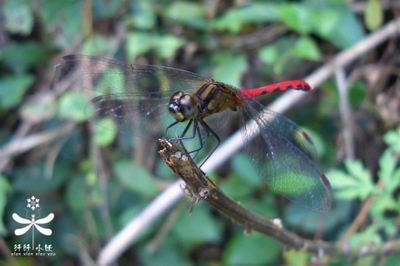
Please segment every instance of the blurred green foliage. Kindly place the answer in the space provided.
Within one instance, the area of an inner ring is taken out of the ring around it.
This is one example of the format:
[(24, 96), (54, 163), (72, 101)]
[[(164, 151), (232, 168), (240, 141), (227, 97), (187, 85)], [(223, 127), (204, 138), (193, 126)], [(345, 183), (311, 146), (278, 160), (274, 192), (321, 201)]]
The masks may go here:
[[(8, 155), (7, 167), (2, 166), (4, 158), (0, 157), (0, 233), (12, 250), (14, 244), (30, 240), (16, 237), (12, 232), (16, 225), (10, 214), (24, 211), (25, 200), (33, 194), (43, 200), (43, 213), (56, 212), (56, 218), (51, 226), (55, 234), (50, 238), (41, 238), (37, 241), (53, 243), (57, 254), (56, 258), (38, 260), (20, 257), (13, 258), (20, 265), (82, 264), (86, 255), (96, 257), (102, 245), (139, 213), (161, 191), (173, 181), (171, 172), (160, 160), (152, 144), (144, 143), (143, 156), (135, 154), (144, 141), (119, 134), (118, 124), (104, 118), (90, 131), (88, 125), (93, 113), (86, 96), (75, 91), (51, 91), (57, 70), (57, 57), (70, 52), (122, 58), (130, 62), (176, 66), (196, 72), (236, 86), (253, 86), (278, 80), (301, 78), (338, 52), (353, 45), (364, 38), (368, 30), (377, 30), (385, 21), (385, 14), (380, 0), (368, 0), (364, 12), (357, 14), (345, 0), (263, 1), (215, 1), (95, 0), (89, 1), (67, 0), (45, 0), (39, 1), (5, 0), (0, 3), (0, 147), (4, 152), (8, 144), (26, 130), (31, 134), (52, 131), (61, 124), (71, 122), (75, 125), (72, 131), (19, 154)], [(361, 203), (373, 196), (374, 201), (369, 214), (372, 221), (350, 238), (350, 244), (355, 247), (370, 243), (380, 244), (398, 236), (400, 169), (400, 128), (375, 132), (363, 145), (373, 139), (388, 145), (383, 152), (379, 145), (373, 146), (377, 164), (370, 163), (369, 155), (361, 151), (359, 159), (338, 163), (339, 99), (333, 80), (321, 85), (321, 92), (309, 96), (306, 104), (296, 108), (295, 121), (309, 129), (324, 169), (335, 167), (328, 175), (333, 187), (335, 204), (327, 215), (297, 208), (294, 204), (285, 202), (268, 191), (260, 174), (247, 154), (241, 151), (220, 171), (211, 174), (222, 190), (244, 206), (269, 218), (280, 217), (284, 224), (310, 238), (317, 235), (335, 242), (351, 223)], [(301, 251), (285, 250), (274, 240), (255, 232), (249, 235), (202, 204), (196, 205), (192, 213), (188, 214), (189, 202), (182, 207), (177, 207), (155, 225), (151, 226), (121, 259), (121, 264), (134, 265), (310, 265), (313, 256)], [(350, 107), (368, 113), (357, 122), (362, 131), (368, 131), (375, 122), (374, 103), (365, 82), (357, 81), (349, 87)], [(354, 262), (345, 257), (325, 257), (328, 265), (364, 265), (378, 263), (376, 258), (366, 257)], [(124, 81), (111, 73), (103, 77), (99, 86), (116, 94)], [(101, 157), (107, 178), (96, 173), (96, 157)], [(400, 256), (389, 256), (385, 265), (397, 265)], [(93, 144), (103, 156), (95, 156)], [(30, 127), (19, 131), (22, 124)]]
[[(399, 200), (396, 195), (396, 191), (400, 184), (400, 160), (398, 146), (400, 142), (400, 128), (390, 131), (384, 135), (385, 142), (388, 146), (379, 159), (379, 168), (376, 179), (372, 173), (359, 161), (346, 160), (344, 170), (333, 170), (328, 173), (333, 187), (336, 191), (335, 195), (338, 200), (352, 200), (357, 198), (363, 201), (370, 197), (373, 197), (373, 203), (371, 207), (370, 214), (376, 223), (372, 225), (365, 231), (355, 234), (352, 238), (351, 244), (355, 246), (368, 242), (372, 242), (378, 245), (382, 244), (383, 240), (380, 232), (384, 232), (386, 237), (395, 237), (397, 233), (395, 222), (396, 219), (387, 217), (386, 213), (390, 211), (399, 212)], [(378, 182), (378, 187), (374, 184)]]

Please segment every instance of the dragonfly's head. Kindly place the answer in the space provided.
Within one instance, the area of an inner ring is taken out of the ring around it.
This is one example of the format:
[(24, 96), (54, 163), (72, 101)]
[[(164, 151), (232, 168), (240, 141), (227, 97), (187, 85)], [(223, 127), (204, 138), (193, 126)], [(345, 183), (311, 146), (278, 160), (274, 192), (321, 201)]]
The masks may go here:
[(196, 110), (197, 110), (196, 106), (195, 101), (191, 95), (183, 93), (182, 91), (179, 91), (174, 93), (171, 97), (169, 102), (168, 109), (170, 113), (177, 121), (182, 122), (191, 118), (196, 114)]

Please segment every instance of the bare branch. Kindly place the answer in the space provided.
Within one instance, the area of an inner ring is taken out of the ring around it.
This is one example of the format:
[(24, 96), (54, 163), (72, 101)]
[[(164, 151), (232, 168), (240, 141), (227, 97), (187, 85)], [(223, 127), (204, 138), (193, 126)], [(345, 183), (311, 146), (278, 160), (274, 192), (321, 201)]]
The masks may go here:
[(335, 73), (336, 81), (338, 89), (339, 95), (339, 106), (340, 112), (343, 128), (343, 135), (345, 154), (346, 159), (354, 159), (355, 154), (354, 153), (354, 145), (352, 129), (352, 125), (353, 123), (351, 110), (348, 97), (348, 84), (345, 75), (344, 68), (338, 68)]
[[(137, 240), (140, 234), (156, 220), (160, 218), (167, 211), (181, 198), (183, 194), (180, 188), (182, 181), (177, 181), (159, 195), (137, 216), (128, 224), (100, 251), (98, 259), (99, 264), (103, 265), (107, 265), (115, 261), (122, 252), (127, 249), (130, 244)], [(337, 67), (343, 67), (388, 39), (399, 35), (400, 31), (400, 17), (389, 23), (377, 31), (371, 34), (352, 47), (340, 53), (331, 61), (319, 68), (312, 74), (305, 79), (310, 83), (315, 86), (319, 85), (329, 78)], [(225, 161), (244, 145), (242, 137), (242, 133), (238, 131), (223, 143), (213, 154), (202, 167), (203, 172), (207, 172), (214, 169)], [(302, 99), (306, 94), (304, 93), (291, 91), (284, 94), (272, 104), (267, 107), (277, 112), (283, 112)]]
[(8, 157), (12, 157), (22, 153), (35, 147), (41, 145), (48, 143), (60, 137), (69, 133), (74, 127), (74, 123), (69, 123), (61, 127), (57, 128), (41, 133), (32, 134), (23, 138), (19, 139), (15, 139), (6, 145), (3, 146), (0, 150), (0, 160), (8, 159)]
[(162, 158), (169, 167), (180, 177), (185, 181), (188, 189), (194, 198), (196, 202), (203, 199), (232, 221), (242, 226), (247, 231), (255, 230), (273, 238), (290, 248), (307, 252), (315, 253), (319, 256), (324, 255), (344, 255), (354, 257), (358, 257), (368, 255), (382, 256), (383, 254), (396, 253), (400, 252), (400, 241), (390, 241), (381, 245), (366, 245), (355, 248), (350, 248), (344, 247), (338, 243), (331, 243), (319, 240), (310, 240), (303, 238), (292, 232), (284, 228), (281, 223), (278, 223), (273, 220), (266, 219), (261, 216), (246, 209), (233, 200), (228, 197), (202, 172), (194, 162), (183, 146), (179, 147), (173, 143), (163, 139), (159, 140), (161, 147), (159, 152)]
[(238, 224), (243, 226), (248, 231), (255, 230), (272, 237), (278, 240), (282, 243), (296, 249), (318, 253), (322, 250), (330, 253), (336, 250), (335, 246), (322, 241), (311, 241), (304, 239), (293, 233), (284, 229), (282, 225), (271, 220), (265, 219), (257, 214), (250, 211), (240, 205), (225, 195), (197, 166), (184, 149), (178, 147), (167, 140), (161, 139), (159, 141), (162, 148), (159, 152), (162, 158), (170, 168), (174, 171), (176, 175), (182, 178), (185, 182), (190, 192), (196, 201), (203, 199), (228, 218)]

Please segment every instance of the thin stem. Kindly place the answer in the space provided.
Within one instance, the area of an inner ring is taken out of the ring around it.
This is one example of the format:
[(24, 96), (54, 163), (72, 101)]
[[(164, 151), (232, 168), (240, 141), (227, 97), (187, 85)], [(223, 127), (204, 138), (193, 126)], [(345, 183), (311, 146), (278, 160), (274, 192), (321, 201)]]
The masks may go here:
[(343, 135), (345, 154), (346, 159), (354, 159), (355, 156), (354, 151), (354, 144), (352, 130), (352, 125), (353, 123), (351, 110), (348, 97), (348, 86), (346, 78), (344, 69), (341, 67), (336, 69), (335, 74), (339, 95), (339, 106), (343, 127)]

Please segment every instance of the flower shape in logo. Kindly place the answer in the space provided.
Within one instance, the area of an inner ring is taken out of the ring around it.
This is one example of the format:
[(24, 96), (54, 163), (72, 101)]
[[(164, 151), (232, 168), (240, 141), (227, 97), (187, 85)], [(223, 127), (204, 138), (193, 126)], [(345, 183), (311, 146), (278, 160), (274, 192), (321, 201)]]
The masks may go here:
[(27, 208), (29, 208), (33, 210), (34, 210), (39, 207), (40, 207), (39, 203), (39, 199), (37, 198), (35, 198), (35, 196), (30, 197), (32, 198), (27, 199), (28, 205), (27, 203)]

